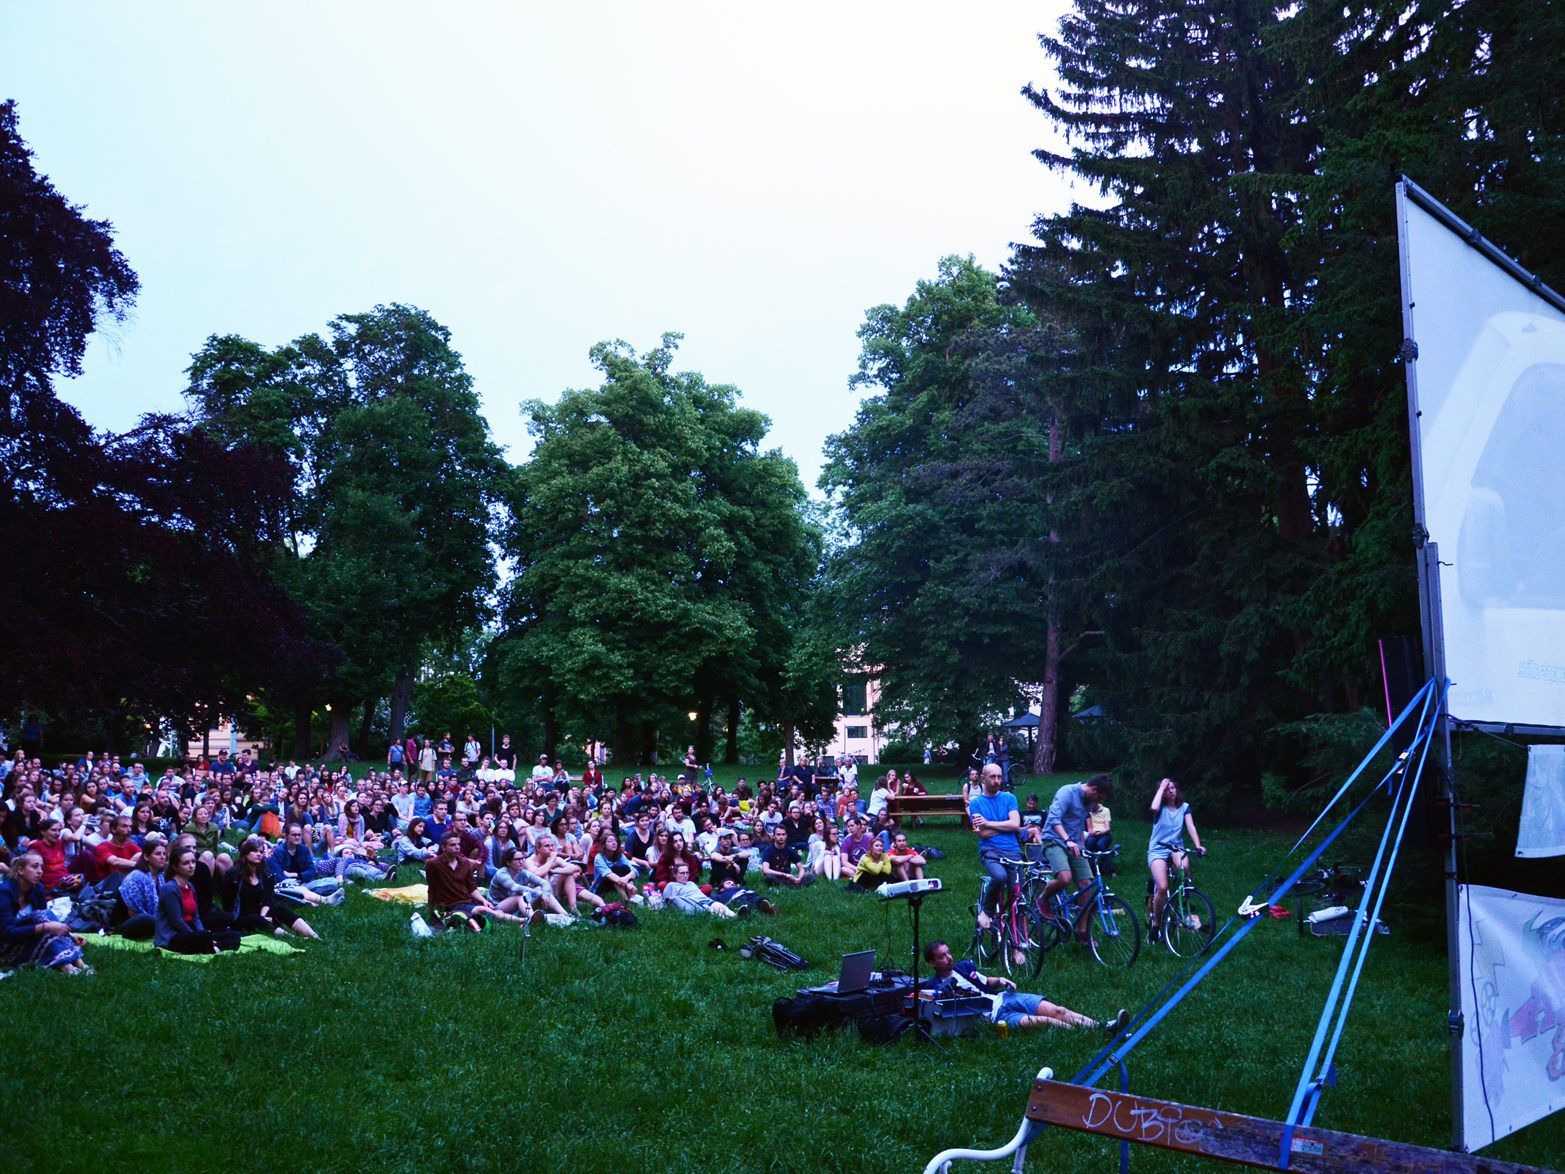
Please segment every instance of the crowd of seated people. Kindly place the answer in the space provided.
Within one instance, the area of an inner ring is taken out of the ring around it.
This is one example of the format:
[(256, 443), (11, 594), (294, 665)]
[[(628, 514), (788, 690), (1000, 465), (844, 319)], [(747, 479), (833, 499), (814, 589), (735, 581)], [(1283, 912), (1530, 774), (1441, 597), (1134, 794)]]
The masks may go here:
[(595, 758), (573, 777), (561, 762), (542, 755), (530, 775), (518, 769), (508, 739), (497, 755), (483, 755), (473, 738), (463, 746), (460, 769), (450, 769), (446, 738), (421, 740), (357, 779), (345, 765), (265, 764), (247, 750), (149, 773), (141, 763), (92, 753), (50, 764), (18, 754), (0, 763), (0, 965), (32, 964), (70, 973), (86, 968), (74, 922), (185, 953), (229, 951), (247, 932), (316, 936), (308, 920), (311, 907), (341, 902), (350, 880), (385, 886), (423, 878), (431, 909), (445, 927), (479, 929), (487, 920), (524, 922), (589, 914), (619, 902), (660, 905), (723, 917), (777, 911), (766, 891), (803, 887), (823, 879), (853, 890), (922, 875), (925, 861), (882, 809), (873, 816), (848, 779), (803, 765), (753, 787), (742, 778), (730, 791), (689, 770), (675, 778), (634, 774), (611, 786)]

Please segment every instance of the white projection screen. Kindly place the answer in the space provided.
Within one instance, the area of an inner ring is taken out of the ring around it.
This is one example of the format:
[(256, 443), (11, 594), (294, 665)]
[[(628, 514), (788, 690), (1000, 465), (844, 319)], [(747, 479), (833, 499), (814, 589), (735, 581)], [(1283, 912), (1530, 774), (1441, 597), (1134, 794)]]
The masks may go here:
[(1565, 302), (1411, 183), (1398, 188), (1404, 322), (1417, 351), (1408, 375), (1413, 421), (1415, 510), (1439, 556), (1438, 630), (1451, 689), (1447, 709), (1454, 719), (1494, 726), (1565, 728)]

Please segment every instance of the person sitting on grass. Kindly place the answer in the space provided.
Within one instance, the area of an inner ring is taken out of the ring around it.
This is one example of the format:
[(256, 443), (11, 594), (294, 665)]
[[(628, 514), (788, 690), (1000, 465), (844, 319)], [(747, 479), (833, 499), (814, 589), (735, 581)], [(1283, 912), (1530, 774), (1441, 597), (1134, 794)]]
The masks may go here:
[(532, 920), (545, 909), (558, 915), (564, 915), (565, 911), (549, 885), (525, 868), (526, 855), (520, 847), (506, 847), (499, 858), (500, 865), (491, 883), (489, 894), (490, 900), (499, 910)]
[(559, 903), (574, 915), (578, 913), (578, 900), (584, 900), (595, 909), (603, 904), (602, 899), (589, 888), (581, 888), (577, 882), (582, 869), (558, 852), (558, 842), (552, 833), (545, 832), (538, 840), (533, 855), (527, 858), (524, 865), (527, 871), (549, 887)]
[(590, 890), (595, 896), (608, 900), (628, 902), (637, 897), (638, 889), (636, 883), (637, 871), (635, 859), (622, 850), (618, 835), (610, 828), (603, 832), (602, 841), (592, 856), (594, 880)]
[(262, 839), (253, 836), (240, 845), (238, 862), (223, 880), (225, 909), (232, 921), (233, 928), (241, 933), (283, 931), (290, 930), (306, 938), (314, 938), (318, 936), (310, 925), (299, 916), (294, 905), (275, 893), (272, 876), (266, 864), (266, 845)]
[[(288, 896), (310, 905), (329, 904), (340, 904), (344, 898), (344, 889), (333, 879), (323, 880), (317, 877), (315, 861), (309, 849), (303, 842), (304, 830), (301, 824), (292, 821), (285, 830), (284, 839), (274, 846), (269, 862), (276, 888)], [(316, 889), (327, 889), (324, 894)]]
[(522, 920), (514, 915), (503, 913), (479, 892), (480, 867), (462, 854), (462, 835), (454, 830), (448, 830), (440, 840), (440, 854), (425, 863), (425, 876), (431, 910), (450, 928), (464, 927), (475, 933), (482, 931), (485, 917), (516, 921)]
[(905, 834), (898, 831), (894, 836), (891, 851), (887, 854), (891, 863), (893, 879), (900, 882), (923, 878), (926, 861), (925, 857), (910, 845)]
[(991, 1013), (991, 1021), (1010, 1030), (1029, 1030), (1041, 1028), (1098, 1028), (1117, 1036), (1129, 1024), (1130, 1016), (1123, 1008), (1111, 1019), (1097, 1020), (1048, 1001), (1038, 995), (1019, 992), (1014, 981), (1003, 977), (981, 975), (972, 961), (954, 959), (947, 943), (937, 939), (924, 948), (924, 957), (934, 970), (934, 977), (920, 982), (920, 999), (932, 1000), (953, 997), (1000, 994)]
[(422, 863), (438, 853), (438, 846), (427, 837), (427, 819), (415, 815), (394, 843), (395, 861), (398, 865), (407, 860), (412, 860)]
[(61, 820), (52, 816), (42, 819), (42, 837), (30, 843), (29, 849), (39, 854), (44, 860), (44, 874), (42, 880), (46, 892), (50, 897), (73, 893), (80, 889), (85, 879), (83, 875), (71, 872), (67, 863), (68, 846), (64, 838), (65, 827)]
[(807, 872), (797, 850), (789, 845), (786, 829), (780, 825), (773, 830), (771, 842), (762, 852), (761, 873), (769, 884), (796, 887), (803, 887), (813, 883), (815, 876)]
[[(844, 854), (838, 830), (834, 823), (826, 822), (824, 826), (814, 866), (816, 873), (830, 881), (840, 881), (844, 864)], [(812, 851), (816, 848), (812, 842)]]
[(157, 908), (161, 886), (165, 883), (169, 852), (168, 842), (159, 836), (149, 838), (143, 849), (141, 860), (136, 869), (123, 880), (117, 891), (118, 902), (117, 909), (123, 910), (124, 918), (116, 927), (116, 932), (127, 939), (144, 941), (152, 940), (155, 934)]
[(133, 818), (128, 814), (119, 814), (112, 818), (110, 838), (97, 845), (94, 851), (94, 861), (100, 882), (117, 874), (121, 880), (135, 869), (140, 860), (142, 850), (130, 838)]
[(0, 965), (27, 966), (57, 970), (66, 974), (91, 973), (82, 956), (83, 937), (71, 933), (66, 924), (51, 917), (47, 910), (43, 880), (44, 860), (37, 852), (28, 851), (11, 860), (10, 875), (0, 881)]
[(683, 833), (675, 832), (669, 835), (667, 844), (660, 849), (653, 871), (653, 881), (663, 887), (677, 878), (675, 872), (677, 864), (684, 863), (689, 867), (691, 880), (698, 880), (701, 869), (701, 860), (687, 845)]
[(891, 860), (885, 849), (884, 842), (878, 837), (872, 837), (867, 851), (860, 857), (853, 876), (847, 887), (851, 890), (856, 889), (873, 891), (879, 884), (891, 881), (893, 868)]
[(862, 818), (850, 817), (846, 823), (847, 833), (842, 842), (842, 848), (844, 865), (851, 869), (855, 868), (862, 857), (867, 851), (873, 837), (867, 832)]
[(239, 949), (240, 934), (232, 930), (208, 931), (198, 913), (198, 899), (193, 881), (198, 865), (198, 855), (193, 845), (175, 846), (170, 857), (169, 874), (171, 878), (160, 887), (154, 939), (158, 947), (182, 954), (205, 954)]

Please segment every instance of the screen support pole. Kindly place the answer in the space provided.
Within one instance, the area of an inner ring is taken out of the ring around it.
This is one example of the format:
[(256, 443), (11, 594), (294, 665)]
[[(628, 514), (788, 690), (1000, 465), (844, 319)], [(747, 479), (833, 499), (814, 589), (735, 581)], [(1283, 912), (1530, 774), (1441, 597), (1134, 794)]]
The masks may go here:
[(1413, 538), (1418, 576), (1423, 652), (1426, 673), (1440, 683), (1440, 711), (1435, 715), (1440, 737), (1435, 744), (1446, 822), (1444, 878), (1448, 959), (1448, 1024), (1451, 1034), (1451, 1103), (1453, 1148), (1465, 1152), (1464, 1109), (1460, 956), (1459, 941), (1460, 918), (1458, 860), (1458, 812), (1453, 785), (1449, 717), (1445, 700), (1446, 667), (1441, 606), (1438, 543), (1430, 542), (1426, 524), (1415, 338), (1407, 216), (1411, 182), (1404, 177), (1396, 186), (1396, 220), (1398, 229), (1403, 333), (1401, 355), (1405, 368), (1409, 423), (1414, 516)]

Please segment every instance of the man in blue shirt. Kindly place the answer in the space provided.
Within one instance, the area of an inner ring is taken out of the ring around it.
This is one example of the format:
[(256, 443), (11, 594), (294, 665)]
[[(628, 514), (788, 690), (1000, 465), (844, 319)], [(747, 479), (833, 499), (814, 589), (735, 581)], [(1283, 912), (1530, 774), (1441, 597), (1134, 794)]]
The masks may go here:
[(1011, 882), (1011, 870), (1003, 861), (1020, 859), (1021, 850), (1017, 834), (1020, 827), (1020, 815), (1014, 794), (1001, 790), (1003, 773), (997, 762), (984, 765), (981, 780), (982, 792), (970, 799), (969, 810), (972, 825), (979, 838), (979, 862), (987, 877), (977, 918), (980, 928), (988, 929), (1002, 893)]
[[(1098, 774), (1081, 783), (1068, 784), (1058, 789), (1045, 817), (1042, 841), (1046, 863), (1052, 874), (1042, 897), (1045, 913), (1049, 912), (1054, 895), (1074, 880), (1077, 890), (1084, 890), (1091, 881), (1091, 867), (1083, 855), (1087, 812), (1100, 801), (1113, 801), (1113, 785), (1108, 775)], [(1077, 930), (1078, 936), (1084, 936), (1087, 928), (1083, 923)]]

